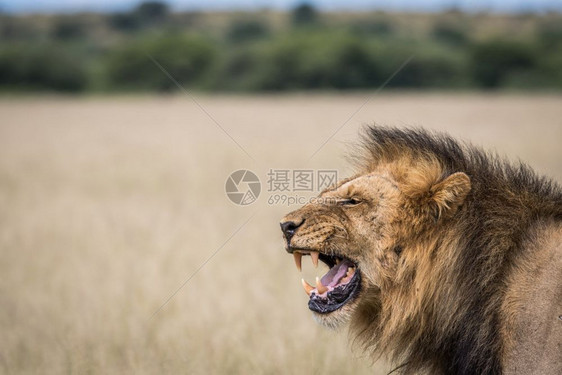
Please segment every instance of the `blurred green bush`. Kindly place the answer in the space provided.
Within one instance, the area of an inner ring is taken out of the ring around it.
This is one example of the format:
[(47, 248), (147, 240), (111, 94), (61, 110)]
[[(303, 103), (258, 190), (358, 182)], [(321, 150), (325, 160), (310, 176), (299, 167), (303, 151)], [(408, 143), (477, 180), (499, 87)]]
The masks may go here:
[(51, 44), (36, 44), (32, 46), (25, 44), (19, 43), (0, 47), (0, 85), (6, 89), (18, 91), (27, 90), (49, 90), (73, 92), (81, 91), (86, 88), (88, 79), (85, 67), (79, 58), (60, 46)]
[(465, 44), (469, 41), (468, 33), (462, 24), (449, 20), (444, 21), (439, 21), (433, 26), (432, 35), (434, 39), (450, 44), (454, 46), (461, 46)]
[(264, 11), (253, 13), (173, 13), (163, 2), (149, 1), (128, 12), (112, 14), (93, 14), (33, 17), (0, 15), (0, 90), (111, 91), (121, 90), (165, 91), (176, 90), (175, 84), (150, 58), (154, 59), (182, 86), (204, 90), (267, 91), (283, 90), (372, 89), (379, 87), (409, 58), (414, 57), (387, 85), (394, 88), (562, 89), (562, 17), (556, 14), (527, 16), (528, 28), (516, 28), (521, 19), (516, 16), (475, 16), (449, 13), (430, 15), (372, 13), (364, 15), (321, 13), (309, 4), (303, 4), (286, 14)]
[(296, 6), (292, 13), (292, 21), (293, 25), (298, 27), (301, 26), (308, 26), (316, 24), (318, 22), (319, 18), (318, 12), (316, 10), (311, 4), (307, 3), (303, 3)]
[[(216, 46), (210, 41), (201, 35), (168, 35), (143, 39), (114, 48), (108, 52), (105, 58), (105, 67), (110, 89), (147, 90), (168, 91), (177, 87), (170, 77), (174, 78), (180, 85), (193, 86), (202, 85), (216, 58)], [(166, 70), (167, 74), (160, 70), (155, 61)]]
[(262, 39), (270, 35), (270, 31), (268, 27), (265, 23), (255, 19), (242, 19), (240, 20), (235, 20), (230, 26), (226, 34), (227, 40), (232, 43), (240, 43)]
[(495, 88), (500, 86), (505, 82), (505, 78), (511, 75), (518, 73), (528, 72), (532, 70), (536, 67), (536, 53), (530, 45), (524, 43), (505, 40), (493, 40), (475, 44), (471, 48), (471, 70), (474, 81), (479, 85), (486, 88)]
[(296, 32), (274, 39), (262, 47), (253, 88), (260, 90), (315, 89), (324, 89), (333, 88), (337, 89), (364, 88), (372, 87), (380, 80), (380, 73), (371, 50), (357, 37), (347, 33), (319, 32)]

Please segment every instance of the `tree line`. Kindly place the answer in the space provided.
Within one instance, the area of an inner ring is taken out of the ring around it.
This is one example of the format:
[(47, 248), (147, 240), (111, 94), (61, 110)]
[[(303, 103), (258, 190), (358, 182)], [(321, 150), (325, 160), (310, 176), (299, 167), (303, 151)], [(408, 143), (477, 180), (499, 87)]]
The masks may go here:
[(372, 89), (378, 87), (407, 60), (412, 59), (387, 85), (391, 88), (440, 89), (562, 89), (562, 17), (558, 14), (534, 15), (469, 15), (453, 10), (435, 15), (396, 14), (377, 12), (346, 14), (321, 13), (306, 3), (286, 13), (270, 11), (218, 13), (171, 12), (164, 2), (149, 1), (141, 4), (131, 11), (111, 14), (93, 14), (29, 16), (0, 15), (0, 91), (42, 90), (75, 92), (170, 91), (178, 88), (155, 64), (155, 60), (178, 82), (188, 88), (212, 91), (259, 91)]

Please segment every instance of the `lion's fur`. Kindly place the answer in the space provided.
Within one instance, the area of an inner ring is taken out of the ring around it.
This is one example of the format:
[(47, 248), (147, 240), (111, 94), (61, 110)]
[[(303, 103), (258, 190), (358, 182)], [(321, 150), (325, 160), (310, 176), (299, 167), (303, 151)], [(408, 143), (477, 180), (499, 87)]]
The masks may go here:
[[(431, 186), (451, 174), (462, 172), (470, 177), (471, 189), (461, 208), (445, 226), (433, 226), (422, 218), (408, 242), (409, 252), (403, 251), (403, 263), (407, 266), (397, 276), (388, 292), (380, 295), (381, 300), (372, 303), (382, 306), (375, 321), (371, 311), (359, 311), (353, 322), (358, 337), (368, 349), (394, 353), (394, 358), (402, 358), (406, 363), (405, 372), (429, 366), (429, 370), (458, 373), (501, 373), (501, 359), (513, 338), (505, 333), (511, 329), (503, 325), (505, 317), (517, 313), (505, 310), (520, 307), (504, 305), (504, 297), (507, 291), (517, 294), (517, 288), (510, 290), (506, 280), (514, 268), (522, 266), (518, 260), (527, 249), (523, 246), (534, 227), (547, 222), (562, 220), (562, 193), (559, 187), (549, 180), (536, 176), (528, 166), (521, 164), (515, 166), (472, 146), (462, 145), (446, 135), (434, 135), (424, 131), (388, 129), (374, 127), (369, 129), (365, 142), (366, 153), (362, 162), (363, 173), (377, 169), (382, 165), (397, 169), (393, 172), (399, 180), (401, 174), (412, 176), (411, 169), (415, 170), (415, 179), (402, 181), (415, 203), (407, 209), (413, 211), (425, 205), (419, 201), (426, 198)], [(424, 218), (424, 215), (412, 213), (409, 217)], [(536, 262), (541, 259), (530, 258)]]
[[(545, 349), (536, 346), (541, 344), (554, 346), (551, 355), (542, 359), (547, 373), (560, 365), (562, 322), (558, 318), (562, 313), (562, 191), (553, 181), (538, 176), (524, 164), (512, 164), (468, 144), (461, 144), (447, 135), (430, 133), (423, 130), (372, 127), (367, 129), (363, 145), (364, 152), (357, 159), (359, 170), (357, 175), (324, 192), (323, 196), (352, 196), (357, 193), (371, 196), (377, 191), (376, 209), (308, 205), (288, 215), (289, 220), (306, 220), (293, 239), (297, 246), (319, 248), (326, 252), (345, 249), (351, 259), (357, 260), (365, 280), (359, 302), (344, 310), (338, 321), (350, 315), (356, 341), (375, 357), (384, 354), (404, 366), (399, 369), (405, 373), (418, 372), (468, 374), (516, 373)], [(534, 322), (543, 336), (528, 334), (528, 319)], [(549, 308), (548, 313), (532, 307), (540, 303)], [(334, 322), (328, 317), (319, 317), (328, 325)]]

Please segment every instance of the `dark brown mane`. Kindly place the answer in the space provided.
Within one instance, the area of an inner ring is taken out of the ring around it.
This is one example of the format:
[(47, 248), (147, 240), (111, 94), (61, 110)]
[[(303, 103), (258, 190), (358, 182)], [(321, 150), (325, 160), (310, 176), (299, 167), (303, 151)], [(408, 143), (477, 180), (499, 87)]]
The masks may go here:
[[(379, 313), (375, 307), (365, 305), (358, 312), (353, 326), (358, 339), (368, 350), (375, 353), (389, 351), (393, 353), (394, 360), (406, 364), (399, 370), (408, 373), (423, 370), (433, 372), (464, 374), (501, 374), (500, 358), (503, 345), (499, 336), (501, 306), (506, 275), (512, 266), (512, 260), (521, 250), (530, 228), (542, 221), (562, 220), (562, 188), (552, 180), (539, 176), (523, 163), (511, 163), (471, 145), (458, 142), (449, 136), (418, 129), (402, 129), (378, 127), (368, 127), (364, 139), (365, 155), (359, 158), (362, 171), (368, 170), (381, 163), (405, 157), (437, 160), (441, 167), (442, 177), (461, 171), (470, 177), (472, 188), (453, 223), (447, 227), (442, 235), (459, 239), (455, 249), (446, 248), (448, 242), (440, 239), (433, 242), (431, 252), (446, 252), (452, 255), (446, 272), (435, 275), (435, 290), (442, 288), (441, 283), (453, 283), (457, 289), (456, 300), (445, 299), (445, 293), (436, 291), (433, 296), (423, 296), (419, 298), (434, 298), (433, 304), (439, 306), (439, 310), (428, 312), (422, 309), (399, 324), (400, 328), (388, 333), (391, 319), (403, 319), (398, 299), (411, 291), (397, 290), (396, 295), (388, 296), (386, 302), (395, 301), (391, 306), (385, 306), (385, 298), (378, 308), (387, 313)], [(380, 342), (391, 339), (394, 343)]]
[(562, 191), (559, 186), (551, 180), (544, 177), (540, 177), (529, 167), (523, 163), (513, 164), (493, 154), (466, 143), (461, 143), (446, 134), (428, 131), (423, 129), (403, 129), (374, 126), (366, 129), (363, 139), (363, 145), (367, 151), (367, 156), (363, 158), (363, 162), (371, 163), (400, 156), (406, 150), (418, 156), (431, 155), (436, 157), (443, 167), (445, 173), (463, 172), (470, 176), (473, 183), (484, 183), (475, 190), (499, 188), (509, 188), (515, 194), (520, 194), (541, 199), (549, 198), (559, 204), (562, 200)]

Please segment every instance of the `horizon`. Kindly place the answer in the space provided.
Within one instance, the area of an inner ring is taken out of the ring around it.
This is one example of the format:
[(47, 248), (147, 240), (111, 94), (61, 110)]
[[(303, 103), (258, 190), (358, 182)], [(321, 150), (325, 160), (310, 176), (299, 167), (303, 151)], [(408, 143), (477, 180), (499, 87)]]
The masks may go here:
[[(497, 1), (475, 0), (398, 0), (391, 3), (384, 3), (365, 0), (349, 0), (344, 2), (332, 0), (316, 0), (306, 1), (284, 0), (269, 1), (263, 0), (208, 0), (203, 3), (190, 0), (169, 0), (164, 2), (174, 11), (254, 11), (262, 9), (268, 9), (285, 11), (303, 3), (308, 3), (322, 11), (374, 11), (419, 12), (439, 12), (454, 9), (467, 12), (526, 13), (558, 12), (562, 11), (562, 0), (509, 0)], [(46, 0), (39, 2), (35, 0), (0, 0), (0, 12), (16, 14), (37, 13), (72, 13), (87, 12), (106, 13), (127, 11), (132, 9), (143, 1), (133, 0)]]

